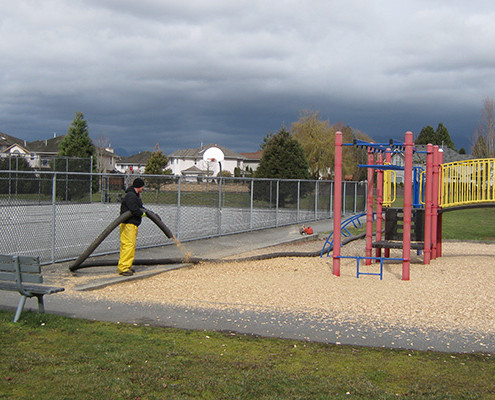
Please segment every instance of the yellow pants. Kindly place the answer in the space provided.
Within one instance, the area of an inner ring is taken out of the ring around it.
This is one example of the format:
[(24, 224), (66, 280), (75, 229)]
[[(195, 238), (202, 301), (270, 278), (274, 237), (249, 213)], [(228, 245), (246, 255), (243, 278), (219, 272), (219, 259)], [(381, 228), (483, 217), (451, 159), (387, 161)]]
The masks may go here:
[(118, 266), (118, 271), (119, 273), (127, 271), (131, 268), (134, 260), (136, 247), (136, 243), (138, 231), (138, 226), (132, 224), (120, 223), (120, 256)]

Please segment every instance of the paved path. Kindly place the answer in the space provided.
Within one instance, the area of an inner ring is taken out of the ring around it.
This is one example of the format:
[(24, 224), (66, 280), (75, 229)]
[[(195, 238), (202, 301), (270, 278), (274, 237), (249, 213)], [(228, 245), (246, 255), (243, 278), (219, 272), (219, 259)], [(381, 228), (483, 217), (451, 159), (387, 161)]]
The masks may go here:
[[(342, 323), (328, 315), (317, 318), (311, 315), (272, 312), (208, 310), (177, 306), (150, 305), (137, 303), (127, 304), (116, 301), (91, 301), (60, 294), (46, 296), (45, 304), (48, 312), (84, 319), (191, 329), (227, 331), (270, 337), (275, 337), (337, 344), (450, 352), (478, 352), (495, 353), (495, 335), (475, 335), (468, 333), (447, 333), (439, 331), (426, 331), (418, 329), (392, 329), (384, 327), (378, 328), (362, 324), (357, 321)], [(187, 242), (187, 249), (193, 251), (193, 255), (210, 258), (220, 258), (247, 251), (300, 239), (298, 225), (284, 227), (192, 242)], [(166, 246), (169, 248), (151, 249), (139, 252), (136, 258), (160, 258), (181, 256), (176, 247)], [(124, 277), (99, 278), (98, 273), (103, 274), (106, 267), (99, 267), (97, 272), (88, 270), (83, 272), (94, 274), (94, 279), (79, 289), (88, 289), (128, 279)], [(49, 281), (56, 281), (69, 276), (66, 265), (47, 266), (45, 274)], [(0, 307), (12, 309), (16, 306), (19, 296), (15, 293), (0, 291)], [(135, 278), (143, 279), (152, 274), (163, 273), (166, 268), (178, 268), (182, 265), (143, 268)], [(328, 220), (311, 224), (316, 233), (329, 231), (332, 223)], [(27, 309), (36, 309), (36, 300), (30, 299), (27, 304)]]

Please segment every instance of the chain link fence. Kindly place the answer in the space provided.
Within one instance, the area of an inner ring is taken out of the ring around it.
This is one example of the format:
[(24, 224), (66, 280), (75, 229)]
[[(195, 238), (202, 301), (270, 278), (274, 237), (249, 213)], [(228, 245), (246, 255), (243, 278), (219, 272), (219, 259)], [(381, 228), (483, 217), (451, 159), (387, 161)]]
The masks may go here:
[[(77, 258), (88, 246), (120, 213), (120, 203), (126, 189), (138, 175), (120, 174), (95, 174), (71, 172), (4, 171), (0, 171), (0, 246), (2, 254), (18, 254), (38, 256), (43, 264), (72, 260)], [(333, 211), (333, 181), (256, 179), (246, 178), (213, 178), (140, 175), (146, 182), (145, 190), (141, 194), (144, 206), (158, 214), (179, 240), (187, 241), (331, 218)], [(365, 210), (366, 188), (365, 182), (343, 182), (343, 215)], [(152, 222), (143, 219), (139, 231), (137, 247), (143, 248), (173, 244)], [(117, 253), (121, 242), (116, 228), (97, 248), (94, 255)]]

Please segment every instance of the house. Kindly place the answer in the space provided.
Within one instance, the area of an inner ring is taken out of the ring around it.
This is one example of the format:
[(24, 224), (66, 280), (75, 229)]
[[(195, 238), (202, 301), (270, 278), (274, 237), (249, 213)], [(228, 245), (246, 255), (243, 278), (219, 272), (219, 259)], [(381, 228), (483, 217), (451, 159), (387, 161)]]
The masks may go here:
[(245, 159), (243, 164), (244, 166), (243, 170), (246, 171), (256, 171), (259, 165), (261, 159), (263, 155), (263, 150), (260, 150), (256, 152), (248, 152), (240, 153)]
[[(26, 159), (31, 167), (36, 170), (48, 169), (51, 168), (50, 161), (58, 156), (59, 146), (66, 135), (58, 136), (54, 133), (53, 138), (28, 142), (0, 132), (0, 156), (5, 157), (20, 156)], [(102, 149), (96, 146), (96, 157), (100, 172), (110, 172), (114, 171), (115, 162), (121, 157), (114, 153), (113, 149), (109, 148)]]
[(0, 156), (3, 157), (22, 156), (29, 159), (30, 153), (27, 147), (26, 141), (20, 139), (6, 134), (0, 131)]
[[(245, 159), (242, 155), (222, 146), (211, 144), (210, 145), (187, 149), (178, 150), (168, 155), (169, 161), (167, 167), (171, 169), (174, 175), (183, 175), (188, 176), (193, 175), (198, 176), (217, 176), (220, 170), (230, 172), (233, 177), (235, 168), (244, 169), (244, 163)], [(203, 161), (203, 153), (211, 147), (217, 147), (224, 153), (224, 159), (222, 162), (214, 161)]]
[[(49, 163), (53, 158), (58, 157), (59, 147), (66, 135), (57, 136), (54, 132), (53, 138), (31, 142), (27, 143), (31, 153), (32, 163), (32, 167), (36, 169), (49, 168)], [(95, 160), (99, 172), (107, 173), (115, 171), (115, 163), (121, 158), (114, 153), (113, 149), (108, 147), (106, 148), (95, 146)]]
[[(414, 147), (413, 158), (413, 167), (421, 167), (426, 170), (426, 145), (417, 145)], [(443, 150), (443, 163), (447, 163), (464, 160), (471, 159), (473, 156), (465, 154), (460, 154), (450, 148), (446, 147)], [(391, 164), (396, 166), (403, 167), (405, 162), (404, 154), (401, 152), (396, 152), (392, 154), (391, 160)], [(404, 170), (395, 170), (396, 178), (397, 183), (404, 183)]]
[(127, 157), (123, 157), (116, 161), (115, 166), (115, 170), (121, 173), (132, 173), (143, 174), (147, 163), (152, 154), (152, 151), (146, 151)]
[(65, 136), (66, 135), (57, 136), (55, 132), (53, 138), (42, 140), (34, 141), (28, 143), (29, 150), (31, 154), (31, 163), (32, 168), (37, 169), (50, 168), (49, 161), (58, 156), (59, 146)]
[(118, 162), (122, 157), (116, 154), (115, 153), (113, 148), (108, 147), (104, 148), (95, 146), (97, 161), (97, 171), (104, 173), (112, 172), (116, 170), (116, 166)]

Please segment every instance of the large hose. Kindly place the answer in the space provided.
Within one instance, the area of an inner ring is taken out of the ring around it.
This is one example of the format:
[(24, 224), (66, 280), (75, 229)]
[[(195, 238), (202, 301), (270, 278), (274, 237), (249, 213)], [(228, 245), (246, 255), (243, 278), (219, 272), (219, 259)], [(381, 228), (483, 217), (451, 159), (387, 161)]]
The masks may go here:
[[(129, 219), (132, 215), (132, 211), (126, 211), (108, 225), (104, 230), (90, 245), (69, 267), (70, 271), (74, 271), (78, 269), (83, 267), (80, 266), (92, 253), (101, 243), (115, 228)], [(141, 208), (140, 211), (148, 216), (165, 234), (169, 238), (175, 238), (171, 232), (167, 226), (162, 221), (159, 216), (150, 210), (145, 209)]]
[[(215, 259), (192, 257), (176, 258), (143, 259), (135, 259), (132, 265), (161, 265), (186, 263), (191, 264), (197, 264), (201, 262), (213, 262), (217, 263), (238, 262), (261, 260), (283, 257), (316, 257), (321, 256), (321, 250), (313, 252), (278, 252), (234, 259), (231, 258)], [(115, 266), (118, 264), (118, 260), (102, 260), (98, 261), (94, 261), (80, 265), (80, 263), (75, 267), (71, 267), (71, 271), (84, 268), (103, 266)], [(356, 240), (364, 237), (367, 233), (363, 233), (355, 236), (351, 236), (344, 239), (341, 244), (344, 245)], [(331, 247), (328, 251), (332, 251)]]

